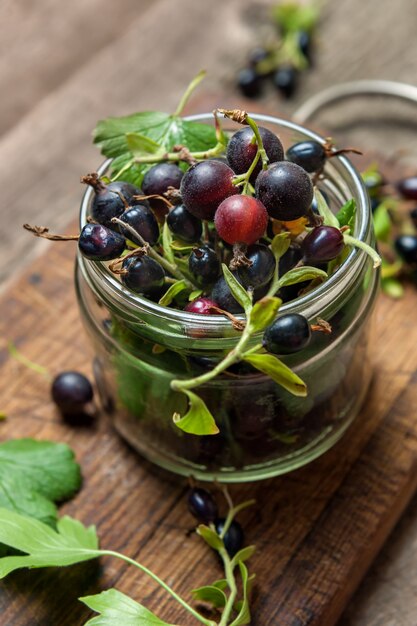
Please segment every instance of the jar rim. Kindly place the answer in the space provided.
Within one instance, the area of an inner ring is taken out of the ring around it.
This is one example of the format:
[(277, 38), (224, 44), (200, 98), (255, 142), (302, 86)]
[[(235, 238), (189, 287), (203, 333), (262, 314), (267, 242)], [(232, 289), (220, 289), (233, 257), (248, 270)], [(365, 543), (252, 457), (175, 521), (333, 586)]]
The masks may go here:
[[(78, 262), (83, 272), (95, 285), (99, 283), (107, 298), (121, 306), (127, 307), (133, 314), (135, 310), (166, 319), (166, 321), (205, 327), (213, 330), (217, 328), (222, 331), (230, 327), (230, 321), (223, 315), (201, 315), (163, 306), (129, 290), (115, 277), (104, 263), (88, 260), (78, 252)], [(342, 284), (348, 283), (360, 274), (367, 257), (366, 252), (358, 248), (352, 248), (347, 257), (336, 271), (325, 281), (309, 292), (281, 305), (280, 314), (292, 312), (302, 312), (308, 318), (317, 316), (320, 309), (320, 300), (336, 289), (340, 292), (343, 288)], [(357, 201), (356, 225), (354, 236), (364, 242), (369, 238), (372, 222), (371, 218), (372, 214), (368, 195), (363, 181), (356, 169), (346, 156), (339, 155), (331, 159), (349, 178), (349, 189), (356, 195)], [(299, 133), (322, 144), (326, 142), (325, 138), (313, 131), (288, 120), (268, 115), (249, 113), (253, 119)], [(87, 222), (87, 215), (94, 191), (88, 186), (83, 196), (80, 209), (80, 230)], [(187, 116), (183, 119), (199, 122), (213, 120), (212, 112)], [(97, 171), (101, 177), (106, 173), (113, 159), (107, 159), (100, 166)], [(236, 314), (237, 319), (245, 319), (244, 314)]]

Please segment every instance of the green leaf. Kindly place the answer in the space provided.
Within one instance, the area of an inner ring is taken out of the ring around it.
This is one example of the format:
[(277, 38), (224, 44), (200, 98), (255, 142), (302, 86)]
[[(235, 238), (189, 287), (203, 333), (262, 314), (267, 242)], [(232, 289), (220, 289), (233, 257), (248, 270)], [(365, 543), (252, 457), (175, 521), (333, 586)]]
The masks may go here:
[(252, 301), (249, 295), (242, 285), (240, 284), (232, 273), (225, 264), (222, 264), (222, 268), (224, 277), (235, 300), (242, 306), (247, 316), (249, 316), (252, 308)]
[(79, 488), (81, 484), (81, 477), (79, 465), (74, 461), (74, 453), (67, 445), (44, 441), (36, 441), (32, 439), (15, 439), (0, 444), (0, 506), (25, 515), (31, 516), (51, 525), (55, 524), (57, 515), (54, 503), (70, 498)]
[(271, 250), (273, 253), (277, 261), (286, 253), (291, 243), (290, 233), (286, 232), (275, 235), (270, 245)]
[(201, 523), (197, 528), (197, 532), (212, 549), (219, 550), (224, 548), (224, 544), (222, 540), (215, 530)]
[(249, 322), (250, 331), (253, 333), (263, 330), (267, 326), (272, 323), (282, 303), (281, 299), (274, 297), (270, 297), (266, 296), (256, 302), (250, 312), (249, 318)]
[(374, 213), (373, 218), (374, 227), (375, 235), (378, 241), (387, 242), (389, 239), (392, 227), (392, 224), (390, 216), (387, 205), (383, 201), (377, 208)]
[(404, 295), (404, 289), (402, 284), (397, 279), (393, 278), (382, 278), (381, 283), (381, 287), (383, 292), (388, 296), (394, 299), (401, 299)]
[(316, 187), (315, 191), (315, 195), (317, 203), (317, 208), (319, 213), (323, 218), (325, 226), (326, 225), (332, 226), (336, 228), (340, 228), (339, 222), (336, 216), (332, 212), (327, 204), (327, 203), (320, 191)]
[(243, 600), (238, 614), (235, 620), (234, 619), (230, 626), (241, 626), (245, 625), (250, 624), (251, 620), (250, 610), (249, 605), (249, 580), (248, 571), (246, 567), (243, 562), (239, 562), (239, 567), (242, 580), (243, 596)]
[(225, 578), (221, 579), (220, 579), (214, 582), (212, 586), (219, 588), (219, 589), (223, 590), (227, 589), (228, 585), (227, 579), (223, 579)]
[(177, 240), (173, 240), (171, 244), (171, 248), (176, 251), (181, 252), (190, 252), (195, 246), (195, 244), (188, 244), (184, 242)]
[(214, 435), (220, 432), (211, 413), (203, 400), (193, 392), (183, 389), (178, 389), (186, 394), (189, 400), (189, 409), (186, 414), (182, 417), (177, 413), (174, 413), (173, 420), (177, 427), (188, 433), (198, 435)]
[(203, 290), (199, 289), (198, 290), (194, 290), (194, 291), (190, 293), (189, 297), (189, 301), (193, 301), (195, 299), (199, 297), (203, 294)]
[(306, 281), (308, 281), (320, 278), (323, 282), (327, 277), (327, 273), (324, 271), (314, 267), (306, 266), (300, 266), (300, 267), (292, 269), (285, 273), (282, 277), (278, 282), (278, 289), (282, 288), (282, 287)]
[(336, 217), (341, 227), (348, 226), (353, 233), (357, 208), (355, 199), (349, 199), (341, 208), (337, 214)]
[(290, 32), (304, 31), (311, 32), (315, 27), (319, 18), (319, 7), (312, 3), (302, 5), (297, 2), (286, 2), (280, 4), (274, 5), (272, 9), (272, 15), (280, 29), (284, 34)]
[(141, 156), (147, 156), (151, 155), (164, 154), (165, 150), (163, 147), (152, 139), (138, 133), (126, 133), (126, 140), (127, 146), (132, 155), (136, 157)]
[(231, 564), (232, 568), (237, 567), (238, 563), (243, 562), (251, 558), (257, 548), (253, 544), (252, 546), (248, 546), (243, 548), (236, 553), (232, 560)]
[(126, 595), (114, 589), (110, 589), (99, 594), (80, 598), (81, 601), (90, 609), (100, 614), (100, 616), (94, 617), (87, 622), (84, 626), (173, 626), (162, 620), (149, 610)]
[[(116, 118), (109, 118), (99, 121), (93, 133), (93, 142), (99, 146), (103, 155), (117, 159), (112, 163), (112, 176), (115, 176), (132, 157), (127, 137), (133, 134), (148, 138), (166, 151), (172, 151), (173, 147), (179, 144), (186, 145), (190, 151), (205, 151), (215, 146), (217, 142), (214, 127), (202, 123), (187, 121), (177, 116), (155, 111), (147, 111)], [(140, 185), (145, 171), (150, 166), (134, 164), (123, 175), (123, 180), (128, 180)]]
[(296, 396), (305, 397), (307, 394), (307, 389), (306, 385), (296, 374), (274, 355), (268, 354), (251, 354), (243, 357), (244, 361), (248, 362), (257, 369), (263, 373), (269, 376), (278, 384)]
[(177, 295), (187, 288), (187, 283), (183, 280), (179, 280), (172, 284), (159, 301), (159, 304), (163, 306), (168, 306), (172, 302), (176, 295)]
[(175, 264), (175, 260), (174, 253), (172, 249), (172, 234), (168, 226), (167, 222), (165, 222), (163, 227), (162, 234), (162, 244), (164, 252), (165, 257), (170, 263)]
[(211, 603), (215, 608), (223, 608), (226, 604), (227, 598), (223, 590), (222, 590), (216, 586), (205, 586), (192, 590), (191, 592), (196, 600), (198, 600)]
[(0, 579), (19, 568), (37, 568), (53, 566), (65, 566), (93, 559), (100, 556), (101, 552), (98, 548), (98, 540), (94, 527), (86, 528), (78, 521), (68, 517), (61, 518), (58, 522), (56, 531), (49, 526), (37, 520), (23, 516), (4, 508), (0, 508), (0, 542), (16, 550), (27, 553), (23, 556), (7, 556), (0, 559)]

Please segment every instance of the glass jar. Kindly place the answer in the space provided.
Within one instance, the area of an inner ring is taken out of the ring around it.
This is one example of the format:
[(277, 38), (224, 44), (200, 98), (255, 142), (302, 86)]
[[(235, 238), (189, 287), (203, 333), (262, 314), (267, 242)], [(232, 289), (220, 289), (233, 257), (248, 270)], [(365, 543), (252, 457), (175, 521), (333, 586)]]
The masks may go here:
[[(198, 479), (237, 482), (261, 479), (291, 471), (311, 461), (325, 452), (341, 437), (357, 414), (366, 394), (372, 374), (370, 355), (371, 316), (378, 288), (378, 275), (364, 251), (354, 248), (336, 272), (325, 282), (310, 292), (282, 306), (279, 313), (299, 312), (313, 323), (320, 317), (332, 325), (331, 335), (315, 332), (308, 348), (283, 360), (308, 384), (307, 398), (294, 397), (267, 377), (242, 363), (196, 390), (209, 407), (220, 429), (220, 435), (198, 436), (185, 433), (173, 425), (173, 412), (185, 413), (187, 400), (184, 394), (171, 391), (171, 379), (196, 376), (221, 359), (225, 351), (234, 347), (239, 334), (223, 316), (203, 316), (161, 306), (127, 290), (103, 263), (91, 262), (79, 255), (76, 271), (76, 287), (83, 320), (95, 350), (94, 371), (103, 404), (118, 432), (141, 454), (154, 463), (179, 474), (192, 475)], [(327, 194), (334, 212), (351, 197), (357, 202), (357, 216), (354, 237), (373, 244), (372, 219), (366, 191), (358, 174), (347, 158), (333, 157), (326, 166), (326, 179), (319, 185)], [(311, 138), (324, 143), (323, 138), (290, 122), (262, 115), (253, 115), (254, 119), (279, 135), (285, 147), (297, 141)], [(86, 223), (93, 191), (88, 188), (81, 204), (81, 227)], [(187, 118), (212, 124), (212, 115), (198, 115)], [(102, 176), (110, 166), (108, 160), (99, 171)], [(261, 340), (258, 336), (253, 338), (253, 345)]]

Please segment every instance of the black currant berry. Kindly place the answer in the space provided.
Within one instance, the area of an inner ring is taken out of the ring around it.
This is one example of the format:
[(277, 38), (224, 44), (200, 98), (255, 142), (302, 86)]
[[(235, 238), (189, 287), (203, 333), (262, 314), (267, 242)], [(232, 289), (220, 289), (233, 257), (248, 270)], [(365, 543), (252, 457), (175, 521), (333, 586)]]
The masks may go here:
[[(227, 552), (231, 558), (243, 547), (244, 541), (244, 534), (243, 530), (241, 526), (237, 521), (233, 520), (228, 529), (223, 539), (225, 548)], [(220, 535), (224, 527), (226, 519), (222, 518), (218, 518), (215, 523), (216, 532)]]
[(297, 164), (309, 173), (321, 171), (325, 165), (326, 159), (326, 152), (324, 146), (316, 141), (310, 140), (296, 143), (287, 150), (286, 156), (287, 160)]
[(266, 350), (270, 353), (284, 355), (298, 352), (307, 346), (311, 338), (311, 329), (305, 317), (299, 314), (294, 313), (292, 314), (287, 314), (277, 318), (271, 325), (266, 328), (263, 337), (263, 344)]
[(249, 98), (253, 98), (257, 97), (261, 94), (262, 86), (262, 78), (256, 71), (253, 67), (249, 67), (243, 69), (238, 72), (237, 79), (237, 85), (243, 95)]
[(131, 257), (124, 261), (122, 267), (127, 270), (127, 274), (121, 274), (121, 279), (124, 285), (136, 293), (152, 296), (160, 292), (160, 288), (164, 285), (165, 275), (164, 270), (158, 262), (148, 256), (144, 255), (143, 256)]
[(273, 83), (276, 88), (284, 97), (288, 99), (292, 97), (296, 90), (298, 82), (298, 72), (294, 67), (290, 66), (283, 66), (274, 73), (273, 78)]
[(313, 185), (306, 171), (295, 163), (287, 162), (278, 162), (269, 166), (267, 170), (262, 170), (257, 178), (255, 187), (256, 191), (256, 196), (265, 206), (269, 215), (274, 218), (285, 221), (289, 221), (297, 219), (303, 216), (307, 212), (311, 205), (313, 198)]
[(120, 256), (124, 250), (126, 245), (126, 240), (122, 235), (110, 229), (103, 225), (90, 223), (85, 225), (82, 229), (79, 237), (78, 244), (79, 249), (82, 255), (90, 260), (99, 261), (104, 261), (114, 259)]
[[(121, 220), (135, 229), (144, 240), (152, 246), (155, 245), (159, 238), (159, 227), (155, 216), (151, 209), (144, 205), (136, 205), (124, 211), (120, 217)], [(142, 242), (121, 225), (119, 223), (119, 229), (125, 237), (138, 245), (142, 245)]]
[(214, 221), (216, 229), (220, 237), (229, 244), (240, 243), (244, 243), (250, 245), (256, 242), (265, 232), (268, 221), (268, 214), (264, 205), (257, 199), (247, 195), (235, 195), (229, 197), (222, 201), (217, 210), (214, 217)]
[(181, 204), (171, 209), (166, 219), (169, 228), (173, 234), (186, 242), (193, 243), (200, 240), (202, 233), (202, 224), (201, 220), (192, 214)]
[(417, 176), (413, 176), (404, 179), (398, 182), (397, 182), (396, 186), (398, 191), (403, 198), (409, 200), (417, 200)]
[(232, 169), (224, 163), (213, 159), (200, 162), (190, 168), (185, 174), (182, 180), (180, 190), (183, 202), (188, 211), (200, 219), (208, 220), (212, 220), (217, 209), (221, 202), (226, 198), (232, 195), (239, 193), (239, 189), (233, 185), (232, 181), (235, 175)]
[(402, 235), (395, 239), (395, 247), (398, 253), (405, 262), (409, 264), (417, 264), (417, 236), (411, 235)]
[(135, 205), (138, 201), (134, 200), (134, 196), (143, 195), (142, 190), (132, 184), (122, 181), (118, 181), (112, 182), (106, 185), (102, 182), (97, 174), (90, 174), (81, 178), (81, 181), (93, 187), (95, 194), (91, 206), (91, 215), (94, 220), (110, 228), (114, 228), (111, 219), (114, 217), (119, 217), (125, 211), (127, 207)]
[(196, 279), (199, 285), (207, 285), (215, 282), (220, 274), (220, 263), (216, 253), (213, 249), (206, 245), (204, 245), (193, 249), (189, 257), (189, 269)]
[(343, 235), (339, 229), (331, 226), (322, 225), (315, 228), (303, 239), (301, 246), (301, 250), (303, 257), (304, 263), (318, 263), (331, 261), (337, 257), (342, 251), (344, 247), (344, 242)]
[(274, 255), (268, 246), (261, 244), (256, 244), (249, 247), (245, 255), (250, 262), (252, 263), (251, 266), (243, 266), (238, 268), (237, 272), (242, 281), (242, 283), (246, 288), (250, 287), (254, 288), (266, 285), (271, 279), (274, 273), (276, 263)]
[(297, 35), (298, 42), (298, 46), (300, 50), (311, 66), (313, 60), (312, 55), (312, 39), (310, 33), (306, 31), (299, 31)]
[[(220, 308), (234, 314), (237, 313), (242, 313), (243, 309), (233, 296), (226, 281), (222, 275), (217, 281), (213, 287), (210, 297), (213, 301), (215, 301)], [(236, 272), (232, 272), (237, 280), (241, 283), (241, 280)]]
[[(230, 139), (227, 149), (227, 158), (230, 165), (236, 174), (241, 174), (246, 173), (253, 161), (257, 152), (258, 146), (254, 138), (254, 131), (248, 126), (234, 133)], [(271, 163), (284, 160), (284, 152), (282, 144), (278, 137), (272, 132), (266, 128), (259, 126), (259, 130), (266, 153)], [(259, 159), (250, 180), (254, 182), (262, 167), (262, 163)]]
[(82, 414), (85, 408), (93, 399), (93, 389), (89, 380), (81, 373), (74, 371), (66, 371), (57, 375), (53, 380), (51, 390), (52, 399), (64, 415), (71, 416)]
[(191, 514), (198, 520), (203, 523), (209, 524), (210, 522), (214, 522), (218, 515), (218, 508), (215, 500), (211, 493), (205, 489), (201, 488), (192, 488), (188, 494), (188, 507)]
[[(168, 187), (174, 187), (175, 189), (179, 189), (183, 176), (183, 172), (175, 163), (164, 162), (153, 166), (146, 173), (142, 182), (142, 188), (145, 195), (157, 195), (162, 196), (168, 189)], [(168, 206), (163, 200), (155, 198), (150, 198), (149, 202), (152, 207), (158, 210), (166, 211), (168, 210)]]

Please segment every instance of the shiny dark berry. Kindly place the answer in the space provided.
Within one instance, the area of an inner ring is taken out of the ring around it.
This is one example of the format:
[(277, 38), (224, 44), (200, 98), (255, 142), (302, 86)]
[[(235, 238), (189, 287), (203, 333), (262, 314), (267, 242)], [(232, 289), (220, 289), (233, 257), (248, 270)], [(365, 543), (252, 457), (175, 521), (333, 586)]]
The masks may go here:
[(228, 197), (239, 193), (239, 189), (231, 183), (235, 174), (231, 168), (223, 162), (215, 160), (206, 160), (198, 163), (190, 168), (185, 174), (182, 180), (180, 190), (183, 202), (188, 211), (200, 219), (212, 220), (218, 207), (223, 200)]
[[(144, 205), (136, 205), (124, 211), (120, 217), (121, 220), (135, 229), (144, 240), (152, 246), (155, 245), (159, 238), (159, 228), (158, 223), (154, 214), (150, 208)], [(142, 245), (141, 241), (126, 229), (119, 225), (119, 229), (125, 237), (138, 245)]]
[[(142, 182), (142, 188), (145, 195), (157, 195), (162, 196), (168, 189), (169, 186), (179, 190), (183, 174), (182, 170), (175, 163), (163, 162), (155, 165), (148, 170), (145, 175)], [(155, 198), (150, 198), (149, 202), (152, 207), (158, 210), (167, 211), (168, 207), (166, 203), (163, 200)]]
[(297, 164), (309, 173), (320, 171), (323, 169), (326, 161), (326, 154), (325, 149), (321, 143), (312, 140), (295, 143), (287, 151), (286, 156), (287, 160)]
[(191, 243), (197, 242), (201, 238), (202, 232), (202, 224), (201, 220), (192, 214), (181, 204), (171, 209), (166, 219), (169, 228), (173, 234), (186, 242)]
[[(230, 557), (232, 557), (243, 547), (244, 541), (244, 534), (243, 530), (241, 526), (237, 521), (233, 520), (228, 529), (223, 539), (225, 548)], [(216, 532), (220, 535), (224, 527), (226, 519), (222, 518), (216, 519), (215, 526)]]
[(63, 414), (68, 416), (81, 414), (85, 408), (93, 399), (93, 389), (89, 380), (81, 373), (74, 371), (66, 371), (57, 375), (52, 382), (51, 392), (52, 398)]
[(268, 221), (268, 214), (264, 205), (257, 199), (247, 195), (235, 195), (223, 200), (216, 211), (214, 218), (215, 227), (220, 237), (229, 244), (240, 243), (244, 243), (250, 245), (256, 242), (265, 232)]
[(261, 244), (255, 244), (249, 247), (245, 255), (252, 265), (239, 267), (237, 271), (242, 283), (246, 288), (250, 287), (254, 288), (266, 285), (271, 279), (274, 273), (276, 263), (274, 255), (268, 246)]
[(184, 311), (205, 315), (211, 315), (216, 313), (213, 311), (213, 307), (219, 307), (214, 300), (207, 298), (203, 297), (199, 297), (192, 301), (187, 304)]
[(159, 293), (160, 289), (164, 284), (165, 274), (163, 269), (159, 263), (148, 256), (145, 255), (137, 257), (130, 257), (123, 263), (122, 267), (127, 270), (127, 274), (121, 274), (121, 279), (124, 285), (136, 293), (152, 296)]
[(122, 181), (116, 181), (108, 184), (104, 184), (97, 175), (92, 174), (81, 178), (83, 182), (93, 187), (95, 193), (91, 205), (91, 215), (93, 219), (99, 223), (111, 228), (114, 227), (111, 221), (112, 217), (119, 217), (125, 211), (127, 207), (138, 203), (133, 197), (137, 195), (142, 195), (142, 190), (132, 184)]
[(269, 215), (276, 219), (287, 221), (295, 220), (303, 216), (307, 212), (311, 205), (313, 198), (313, 185), (306, 171), (295, 163), (287, 162), (277, 162), (269, 166), (267, 170), (262, 170), (257, 178), (255, 187), (256, 191), (256, 196), (265, 206)]
[(406, 263), (411, 264), (417, 264), (417, 236), (411, 235), (402, 235), (397, 237), (395, 241), (395, 248), (401, 257)]
[(196, 279), (199, 285), (207, 285), (216, 281), (220, 273), (220, 262), (215, 251), (207, 245), (204, 245), (193, 249), (189, 257), (189, 269)]
[(417, 228), (417, 207), (412, 208), (409, 213), (411, 220), (412, 220), (415, 227)]
[(304, 56), (308, 61), (311, 66), (312, 62), (312, 38), (310, 33), (306, 31), (299, 31), (297, 34), (297, 40), (298, 46), (300, 50)]
[(124, 250), (126, 245), (126, 240), (122, 235), (110, 229), (103, 225), (90, 223), (85, 225), (82, 229), (79, 237), (78, 244), (79, 249), (82, 255), (90, 260), (99, 261), (104, 261), (114, 259), (120, 256)]
[(339, 229), (331, 226), (322, 225), (315, 228), (305, 237), (301, 245), (301, 250), (303, 257), (304, 263), (315, 263), (326, 262), (336, 258), (342, 252), (344, 245), (343, 235)]
[[(230, 139), (227, 149), (227, 158), (230, 165), (236, 174), (243, 174), (249, 169), (256, 155), (258, 147), (257, 143), (253, 141), (254, 137), (254, 131), (248, 126), (234, 133)], [(284, 160), (284, 152), (282, 144), (278, 137), (272, 132), (266, 128), (259, 126), (259, 130), (266, 153), (271, 163)], [(262, 163), (260, 158), (251, 177), (251, 182), (255, 180), (262, 168)]]
[(266, 329), (263, 336), (263, 344), (266, 350), (274, 354), (286, 355), (300, 351), (309, 344), (311, 337), (311, 329), (305, 317), (297, 313), (293, 313), (280, 316), (269, 326)]
[(290, 66), (283, 66), (274, 73), (273, 78), (273, 83), (277, 90), (286, 98), (291, 98), (294, 94), (296, 90), (298, 82), (298, 72), (294, 67)]
[(411, 200), (417, 200), (417, 176), (413, 176), (404, 179), (398, 182), (397, 182), (396, 186), (399, 193), (404, 199)]
[[(231, 313), (242, 313), (243, 309), (233, 296), (226, 281), (222, 275), (217, 281), (213, 287), (210, 297), (213, 300), (217, 303), (218, 307)], [(242, 282), (236, 272), (232, 272), (237, 280), (241, 283)]]
[(214, 521), (218, 515), (218, 508), (215, 500), (211, 493), (205, 489), (201, 488), (192, 488), (188, 494), (188, 507), (191, 514), (199, 521), (207, 524)]
[(262, 89), (262, 78), (256, 71), (253, 67), (249, 67), (243, 69), (238, 72), (237, 79), (237, 85), (243, 95), (250, 98), (258, 97), (261, 93)]

